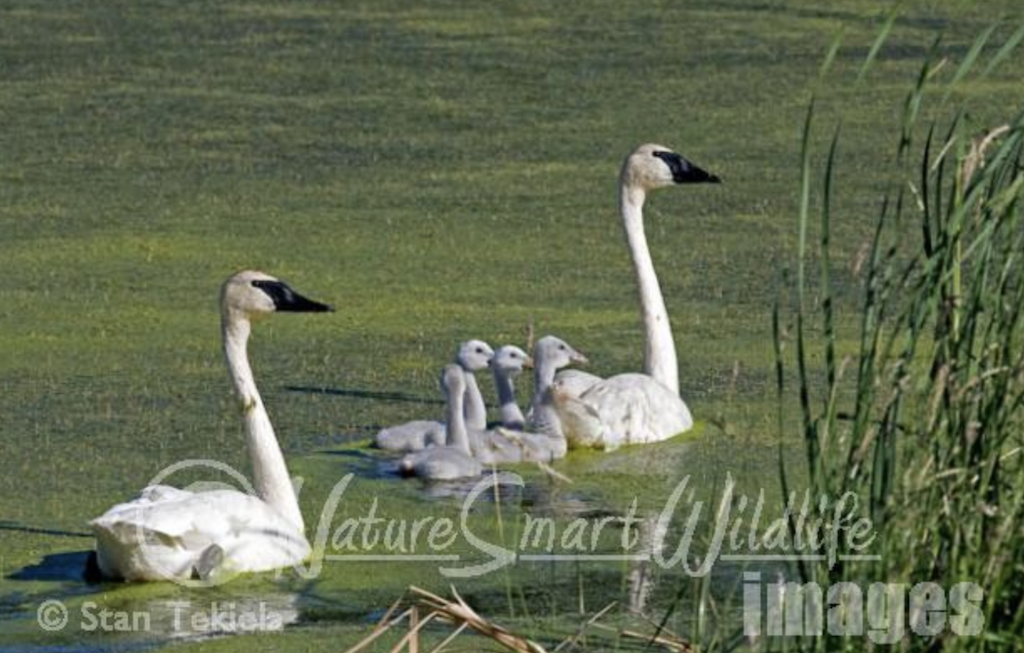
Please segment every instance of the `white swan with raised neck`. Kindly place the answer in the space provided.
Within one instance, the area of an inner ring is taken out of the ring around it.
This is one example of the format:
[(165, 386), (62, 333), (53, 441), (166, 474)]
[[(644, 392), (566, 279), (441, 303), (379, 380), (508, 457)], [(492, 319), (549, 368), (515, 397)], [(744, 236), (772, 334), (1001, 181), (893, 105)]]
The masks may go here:
[(655, 144), (644, 144), (626, 157), (619, 175), (619, 201), (620, 215), (637, 283), (640, 312), (644, 336), (642, 374), (623, 374), (602, 380), (591, 375), (568, 373), (561, 377), (552, 405), (555, 412), (564, 415), (563, 427), (570, 446), (613, 449), (623, 445), (661, 441), (692, 428), (693, 421), (689, 409), (679, 395), (678, 363), (671, 325), (645, 234), (643, 208), (649, 192), (662, 187), (694, 183), (718, 183), (720, 179), (697, 166), (669, 148)]
[(268, 571), (304, 561), (310, 551), (297, 498), (278, 440), (255, 382), (246, 351), (253, 320), (277, 312), (323, 312), (333, 310), (328, 306), (303, 297), (283, 282), (262, 272), (244, 271), (231, 276), (221, 288), (222, 343), (229, 374), (240, 403), (253, 474), (252, 493), (231, 489), (193, 491), (162, 485), (146, 486), (133, 501), (116, 505), (90, 523), (96, 539), (96, 562), (102, 577), (135, 581), (206, 579), (224, 573)]

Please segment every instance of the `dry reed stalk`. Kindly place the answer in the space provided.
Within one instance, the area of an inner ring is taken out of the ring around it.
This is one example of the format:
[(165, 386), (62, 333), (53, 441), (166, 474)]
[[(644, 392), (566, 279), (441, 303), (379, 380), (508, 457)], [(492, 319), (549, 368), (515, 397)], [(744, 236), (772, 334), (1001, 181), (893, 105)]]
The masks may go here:
[[(346, 653), (359, 653), (400, 622), (408, 621), (409, 629), (391, 649), (390, 653), (408, 652), (416, 653), (420, 652), (419, 633), (431, 621), (444, 622), (455, 626), (455, 630), (437, 645), (430, 649), (429, 653), (441, 653), (467, 629), (488, 638), (513, 653), (547, 653), (546, 649), (538, 643), (514, 633), (486, 619), (470, 607), (453, 587), (452, 592), (454, 599), (447, 599), (414, 585), (392, 605), (368, 636), (346, 651)], [(580, 625), (576, 633), (559, 644), (551, 653), (577, 647), (579, 641), (588, 629), (595, 628), (632, 640), (645, 642), (648, 647), (653, 644), (677, 653), (693, 653), (696, 649), (687, 641), (662, 627), (654, 634), (646, 634), (599, 623), (618, 603), (612, 602)], [(398, 614), (400, 606), (410, 598), (414, 603)], [(420, 609), (426, 611), (425, 616), (420, 616)]]
[(616, 602), (612, 602), (602, 609), (581, 625), (575, 634), (561, 643), (554, 649), (552, 653), (557, 653), (564, 648), (568, 646), (574, 646), (585, 633), (587, 629), (594, 625), (609, 611), (618, 604)]
[(452, 587), (454, 600), (445, 599), (424, 589), (413, 586), (409, 588), (413, 594), (418, 595), (420, 604), (436, 613), (440, 619), (455, 623), (463, 623), (476, 632), (493, 640), (508, 649), (517, 653), (547, 653), (543, 647), (535, 642), (512, 633), (506, 629), (485, 619), (471, 608)]

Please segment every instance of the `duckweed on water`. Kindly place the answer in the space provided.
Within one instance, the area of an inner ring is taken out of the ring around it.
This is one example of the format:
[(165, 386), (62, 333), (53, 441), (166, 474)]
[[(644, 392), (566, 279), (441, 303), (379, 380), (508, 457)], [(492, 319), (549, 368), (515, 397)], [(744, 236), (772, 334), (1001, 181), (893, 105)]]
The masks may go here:
[[(243, 577), (204, 593), (172, 585), (85, 584), (79, 574), (92, 543), (85, 523), (179, 460), (206, 457), (245, 471), (247, 459), (218, 344), (216, 291), (226, 274), (241, 268), (263, 268), (338, 306), (331, 319), (265, 324), (251, 356), (293, 475), (304, 478), (300, 498), (307, 524), (316, 524), (330, 491), (345, 474), (355, 473), (332, 523), (365, 515), (375, 500), (380, 518), (407, 523), (427, 516), (461, 525), (463, 488), (431, 488), (395, 477), (390, 461), (363, 446), (378, 426), (438, 413), (436, 377), (457, 341), (471, 337), (523, 345), (528, 327), (559, 335), (587, 354), (597, 375), (640, 368), (634, 285), (613, 202), (619, 159), (639, 142), (660, 141), (713, 168), (726, 181), (719, 189), (658, 195), (648, 205), (647, 228), (680, 353), (682, 393), (703, 427), (690, 437), (609, 454), (576, 453), (554, 467), (570, 484), (531, 467), (519, 469), (526, 487), (476, 503), (465, 519), (481, 540), (510, 546), (522, 539), (527, 517), (552, 517), (562, 534), (578, 519), (604, 524), (600, 552), (614, 553), (631, 509), (649, 524), (683, 477), (710, 507), (732, 477), (736, 494), (780, 507), (771, 314), (782, 269), (794, 256), (800, 170), (800, 132), (810, 91), (818, 91), (818, 115), (843, 122), (843, 147), (832, 193), (832, 276), (836, 357), (856, 353), (855, 310), (879, 195), (892, 176), (877, 154), (892, 148), (906, 88), (938, 33), (949, 79), (997, 14), (1020, 12), (1010, 0), (952, 7), (930, 2), (905, 2), (880, 50), (871, 52), (886, 9), (848, 0), (821, 7), (804, 2), (624, 3), (345, 3), (254, 1), (217, 5), (171, 2), (68, 5), (19, 0), (0, 9), (0, 152), (0, 272), (0, 628), (1, 650), (345, 650), (412, 584), (447, 594), (437, 561), (345, 561), (346, 547), (312, 579), (290, 573)], [(459, 593), (477, 610), (543, 643), (559, 642), (608, 602), (619, 602), (609, 623), (636, 624), (629, 604), (711, 648), (733, 644), (687, 607), (710, 597), (720, 604), (739, 588), (740, 564), (718, 564), (705, 584), (671, 570), (619, 561), (519, 561), (483, 576), (457, 580)], [(1019, 102), (1020, 66), (1004, 65), (960, 81), (949, 100), (969, 102), (977, 125), (1005, 122), (1004, 109)], [(222, 612), (253, 613), (284, 624), (282, 632), (232, 636), (208, 625)], [(146, 631), (98, 632), (80, 627), (102, 612), (150, 615)], [(40, 605), (59, 599), (70, 613), (66, 629), (41, 630)], [(1016, 27), (1001, 23), (978, 56), (989, 62)], [(462, 538), (450, 547), (467, 565), (488, 559)], [(818, 80), (819, 68), (837, 33), (843, 34), (828, 77)], [(583, 640), (592, 649), (628, 646), (612, 639)], [(869, 53), (876, 63), (860, 83), (853, 81)]]

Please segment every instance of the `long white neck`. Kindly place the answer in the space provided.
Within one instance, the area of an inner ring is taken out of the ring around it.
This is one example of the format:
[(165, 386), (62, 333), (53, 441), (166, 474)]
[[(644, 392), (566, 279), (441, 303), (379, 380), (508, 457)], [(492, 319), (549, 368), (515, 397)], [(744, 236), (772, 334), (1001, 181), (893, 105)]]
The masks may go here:
[(545, 400), (550, 387), (554, 380), (557, 369), (544, 355), (536, 355), (535, 359), (534, 380), (534, 392), (531, 400), (532, 430), (549, 436), (558, 437), (562, 435), (561, 422), (551, 403)]
[(451, 393), (447, 396), (446, 413), (446, 445), (457, 448), (467, 455), (471, 455), (471, 452), (464, 414), (464, 393)]
[(242, 404), (247, 442), (252, 462), (255, 491), (259, 497), (300, 530), (304, 532), (304, 524), (298, 503), (280, 447), (267, 412), (257, 389), (247, 355), (247, 343), (252, 326), (245, 316), (231, 313), (224, 316), (222, 322), (223, 344), (230, 376)]
[(465, 402), (465, 421), (467, 426), (472, 429), (478, 430), (482, 430), (486, 429), (487, 423), (487, 410), (480, 390), (473, 372), (469, 370), (464, 370), (464, 374), (466, 385), (464, 396)]
[(645, 235), (642, 211), (646, 193), (641, 189), (623, 184), (620, 189), (620, 207), (623, 224), (637, 280), (644, 333), (644, 372), (677, 394), (679, 393), (677, 358), (669, 319)]
[(499, 403), (502, 424), (505, 428), (522, 431), (525, 421), (523, 414), (516, 401), (512, 372), (499, 366), (494, 366), (493, 372), (496, 390)]

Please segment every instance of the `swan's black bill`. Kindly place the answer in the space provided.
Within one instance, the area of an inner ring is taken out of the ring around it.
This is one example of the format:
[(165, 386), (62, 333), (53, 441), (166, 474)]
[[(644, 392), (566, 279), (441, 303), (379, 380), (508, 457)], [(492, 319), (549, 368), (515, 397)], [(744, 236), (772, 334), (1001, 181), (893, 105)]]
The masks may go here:
[(273, 300), (276, 311), (287, 312), (333, 312), (333, 307), (310, 299), (298, 293), (282, 281), (260, 280), (254, 280), (252, 285), (267, 294)]
[(716, 175), (709, 173), (686, 159), (677, 153), (666, 151), (653, 152), (654, 156), (663, 160), (672, 172), (674, 182), (679, 184), (686, 183), (721, 183), (721, 179)]

